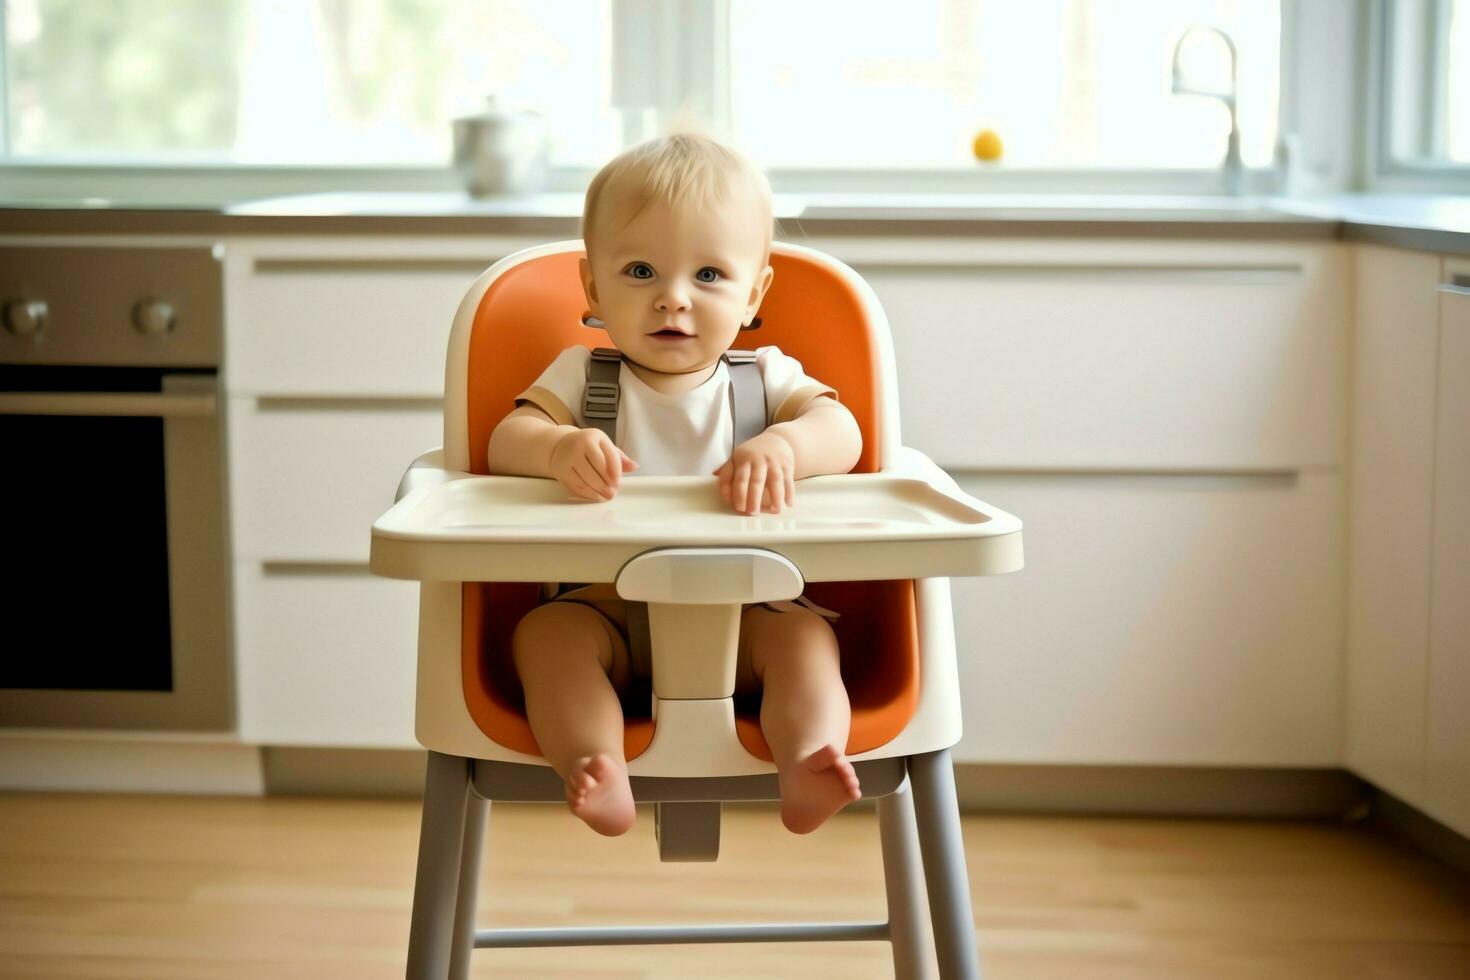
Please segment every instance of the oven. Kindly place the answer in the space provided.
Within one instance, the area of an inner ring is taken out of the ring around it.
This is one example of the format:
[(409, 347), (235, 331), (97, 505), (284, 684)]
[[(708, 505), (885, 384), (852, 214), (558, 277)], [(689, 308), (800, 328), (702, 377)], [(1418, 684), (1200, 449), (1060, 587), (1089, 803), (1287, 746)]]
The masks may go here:
[(161, 247), (26, 244), (0, 245), (0, 531), (0, 727), (221, 730), (234, 725), (218, 366), (222, 331), (222, 252), (209, 244)]

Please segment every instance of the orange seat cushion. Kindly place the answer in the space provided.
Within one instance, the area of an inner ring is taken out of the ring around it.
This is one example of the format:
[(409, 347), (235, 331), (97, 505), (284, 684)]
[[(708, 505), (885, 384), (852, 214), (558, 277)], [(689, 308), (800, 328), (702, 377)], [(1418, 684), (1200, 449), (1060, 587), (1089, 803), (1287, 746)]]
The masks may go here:
[[(514, 406), (512, 402), (567, 345), (613, 346), (606, 332), (580, 324), (586, 306), (576, 266), (581, 253), (561, 253), (527, 261), (502, 274), (484, 294), (477, 309), (468, 352), (468, 448), (472, 473), (487, 473), (487, 445), (493, 429)], [(879, 363), (860, 297), (839, 277), (803, 257), (772, 254), (773, 282), (760, 308), (761, 328), (740, 335), (735, 346), (749, 349), (772, 344), (802, 362), (806, 373), (834, 387), (863, 432), (863, 451), (853, 472), (874, 472), (881, 457)], [(842, 652), (841, 670), (853, 709), (847, 752), (853, 754), (885, 745), (906, 726), (917, 704), (919, 679), (916, 610), (913, 583), (907, 580), (807, 584), (806, 593), (814, 602), (843, 614), (833, 626)], [(541, 755), (525, 717), (523, 699), (511, 656), (511, 639), (517, 622), (536, 604), (539, 590), (535, 583), (465, 583), (462, 587), (462, 678), (466, 705), (477, 726), (495, 743), (525, 754)], [(749, 753), (769, 761), (772, 754), (759, 729), (759, 698), (737, 700), (737, 734)], [(627, 704), (624, 742), (625, 758), (632, 759), (647, 749), (654, 731), (647, 709)]]

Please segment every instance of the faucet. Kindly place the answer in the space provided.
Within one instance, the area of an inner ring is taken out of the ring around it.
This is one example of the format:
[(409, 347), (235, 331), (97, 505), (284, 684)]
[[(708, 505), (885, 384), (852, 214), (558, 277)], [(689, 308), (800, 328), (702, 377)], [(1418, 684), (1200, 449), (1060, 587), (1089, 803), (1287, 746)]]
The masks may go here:
[[(1237, 75), (1237, 49), (1230, 36), (1218, 28), (1209, 25), (1195, 24), (1188, 28), (1177, 41), (1173, 51), (1171, 95), (1195, 95), (1219, 99), (1229, 109), (1230, 127), (1223, 167), (1223, 174), (1226, 194), (1240, 195), (1243, 185), (1243, 169), (1237, 111), (1238, 86)], [(1192, 87), (1186, 84), (1179, 59), (1187, 39), (1196, 31), (1211, 33), (1219, 37), (1226, 46), (1230, 61), (1230, 91), (1225, 93)]]

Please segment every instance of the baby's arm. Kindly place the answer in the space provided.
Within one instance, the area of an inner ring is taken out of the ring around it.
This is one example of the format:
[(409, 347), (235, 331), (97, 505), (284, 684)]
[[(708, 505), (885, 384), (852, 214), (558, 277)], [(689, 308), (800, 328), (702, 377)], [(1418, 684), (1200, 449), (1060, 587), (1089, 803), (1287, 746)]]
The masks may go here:
[(525, 404), (510, 412), (493, 431), (487, 449), (488, 472), (495, 474), (546, 477), (555, 479), (577, 498), (592, 501), (613, 499), (623, 472), (636, 468), (637, 463), (616, 447), (602, 430), (557, 424), (535, 405)]
[(849, 472), (861, 456), (862, 440), (860, 428), (849, 410), (833, 398), (819, 395), (807, 402), (792, 420), (770, 426), (766, 430), (790, 444), (795, 462), (794, 480), (817, 475)]
[(523, 404), (505, 416), (493, 431), (488, 444), (488, 470), (492, 474), (546, 477), (551, 476), (550, 465), (552, 451), (563, 436), (579, 431), (576, 426), (556, 424), (549, 415), (532, 404)]

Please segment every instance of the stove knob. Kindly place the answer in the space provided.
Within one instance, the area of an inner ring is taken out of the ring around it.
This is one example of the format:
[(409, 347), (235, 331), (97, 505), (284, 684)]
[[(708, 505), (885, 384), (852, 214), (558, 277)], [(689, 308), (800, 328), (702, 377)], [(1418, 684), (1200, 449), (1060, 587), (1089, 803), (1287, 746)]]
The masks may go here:
[(169, 333), (174, 329), (176, 318), (174, 309), (168, 302), (155, 298), (147, 298), (137, 302), (132, 311), (132, 322), (138, 332), (147, 336), (159, 336)]
[(13, 300), (5, 303), (3, 310), (3, 319), (6, 330), (17, 337), (35, 337), (43, 331), (47, 322), (49, 311), (48, 304), (43, 300)]

